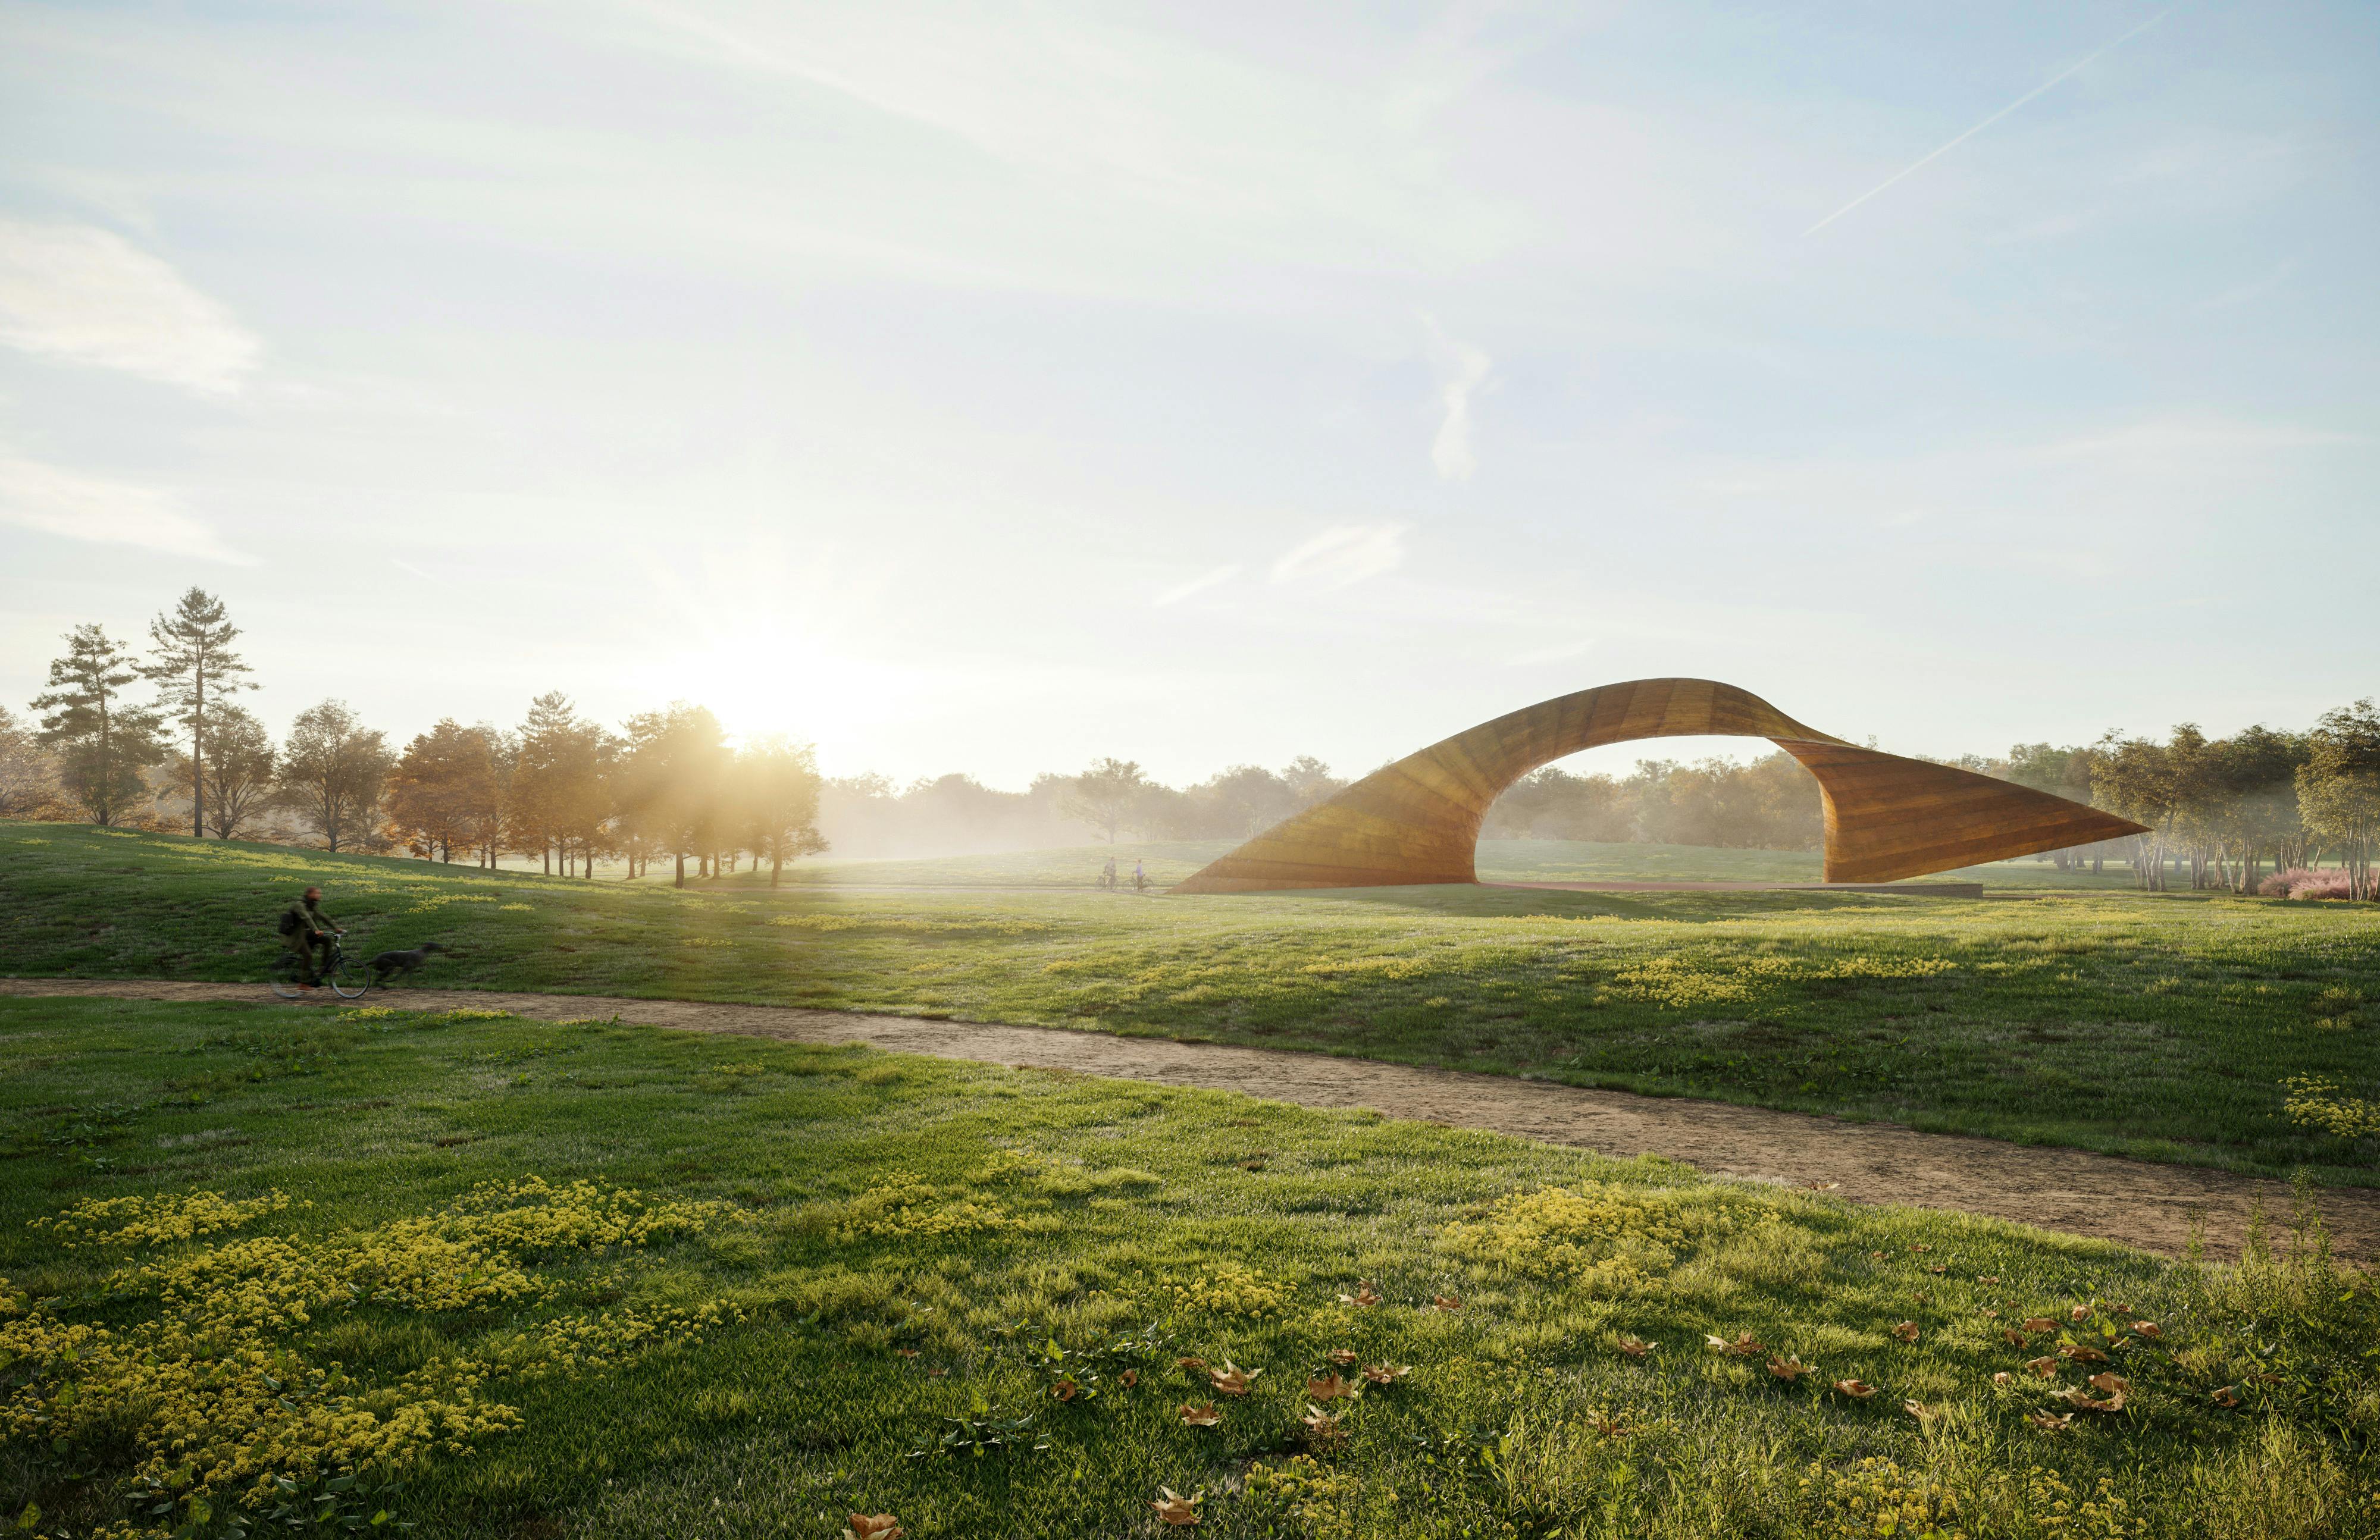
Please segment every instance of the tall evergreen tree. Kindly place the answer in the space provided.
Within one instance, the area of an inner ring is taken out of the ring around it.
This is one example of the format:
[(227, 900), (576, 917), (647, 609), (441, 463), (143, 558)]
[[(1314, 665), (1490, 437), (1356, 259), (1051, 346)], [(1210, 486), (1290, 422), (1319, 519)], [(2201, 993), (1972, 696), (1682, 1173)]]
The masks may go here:
[(158, 614), (149, 629), (156, 652), (140, 673), (156, 684), (166, 716), (185, 727), (191, 744), (192, 836), (202, 837), (206, 830), (205, 806), (208, 786), (204, 762), (210, 695), (224, 696), (255, 685), (240, 681), (250, 668), (229, 645), (241, 634), (228, 620), (222, 600), (194, 586), (187, 590), (173, 611)]
[(42, 714), (39, 741), (58, 755), (61, 785), (86, 809), (94, 823), (110, 826), (152, 794), (142, 771), (165, 757), (158, 712), (123, 701), (122, 691), (141, 676), (128, 651), (107, 637), (100, 625), (89, 624), (67, 635), (67, 653), (51, 662), (48, 678), (51, 689), (31, 703)]

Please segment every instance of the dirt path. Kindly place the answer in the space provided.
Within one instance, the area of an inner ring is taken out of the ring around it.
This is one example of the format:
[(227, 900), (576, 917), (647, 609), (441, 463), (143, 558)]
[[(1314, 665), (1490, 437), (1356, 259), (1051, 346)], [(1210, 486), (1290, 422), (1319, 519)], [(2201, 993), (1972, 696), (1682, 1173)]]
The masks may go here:
[[(1682, 1098), (1661, 1098), (1312, 1054), (1062, 1030), (751, 1005), (468, 990), (401, 989), (383, 1000), (408, 1009), (499, 1008), (546, 1019), (602, 1015), (680, 1029), (748, 1034), (801, 1042), (863, 1042), (887, 1050), (1232, 1091), (1317, 1108), (1368, 1107), (1388, 1115), (1597, 1149), (1616, 1156), (1658, 1154), (1719, 1175), (1794, 1186), (1834, 1183), (1847, 1199), (1964, 1210), (2174, 1255), (2184, 1249), (2192, 1214), (2203, 1214), (2209, 1254), (2236, 1255), (2255, 1198), (2278, 1220), (2288, 1213), (2286, 1185), (2202, 1169), (2140, 1162), (2063, 1148), (2034, 1147)], [(7, 978), (0, 993), (176, 1000), (269, 1000), (260, 985)], [(2319, 1204), (2341, 1255), (2380, 1260), (2380, 1189), (2326, 1189)]]

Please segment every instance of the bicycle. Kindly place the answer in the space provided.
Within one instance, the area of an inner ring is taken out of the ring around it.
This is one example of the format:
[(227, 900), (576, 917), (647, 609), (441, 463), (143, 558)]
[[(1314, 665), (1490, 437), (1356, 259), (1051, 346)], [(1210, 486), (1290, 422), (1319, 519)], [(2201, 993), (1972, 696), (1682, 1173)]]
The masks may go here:
[[(352, 1000), (362, 998), (370, 987), (370, 975), (346, 959), (340, 936), (331, 936), (322, 962), (316, 972), (322, 984), (340, 999)], [(281, 998), (291, 1000), (303, 998), (307, 964), (295, 953), (284, 950), (268, 969), (268, 979), (273, 991)]]

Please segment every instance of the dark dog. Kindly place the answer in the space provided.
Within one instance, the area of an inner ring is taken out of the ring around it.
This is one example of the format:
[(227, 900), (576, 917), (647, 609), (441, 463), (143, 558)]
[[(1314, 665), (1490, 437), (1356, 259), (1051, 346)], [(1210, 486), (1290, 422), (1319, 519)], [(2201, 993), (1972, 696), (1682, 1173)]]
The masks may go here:
[(396, 976), (408, 976), (419, 968), (431, 953), (446, 953), (450, 949), (433, 941), (409, 951), (387, 951), (372, 956), (366, 965), (375, 985), (384, 985)]

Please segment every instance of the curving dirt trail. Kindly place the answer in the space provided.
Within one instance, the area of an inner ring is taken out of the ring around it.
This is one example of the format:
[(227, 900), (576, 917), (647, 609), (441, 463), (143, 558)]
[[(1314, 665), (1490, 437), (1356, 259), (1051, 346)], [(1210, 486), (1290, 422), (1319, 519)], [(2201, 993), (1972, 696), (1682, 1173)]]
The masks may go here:
[[(2175, 1255), (2185, 1248), (2192, 1215), (2202, 1216), (2209, 1255), (2236, 1256), (2256, 1199), (2277, 1224), (2289, 1208), (2286, 1184), (2198, 1168), (2149, 1163), (2058, 1147), (2037, 1147), (1683, 1098), (1661, 1098), (1315, 1054), (1055, 1029), (765, 1006), (602, 997), (419, 988), (372, 998), (408, 1009), (495, 1008), (548, 1019), (615, 1014), (633, 1023), (818, 1043), (862, 1042), (886, 1050), (1215, 1089), (1320, 1108), (1365, 1107), (1392, 1116), (1591, 1148), (1616, 1156), (1659, 1154), (1718, 1175), (1798, 1187), (1835, 1183), (1845, 1199), (1963, 1210)], [(177, 1000), (270, 1000), (261, 986), (137, 980), (0, 979), (0, 994)], [(2317, 1202), (2341, 1256), (2380, 1260), (2380, 1188), (2328, 1188)]]

